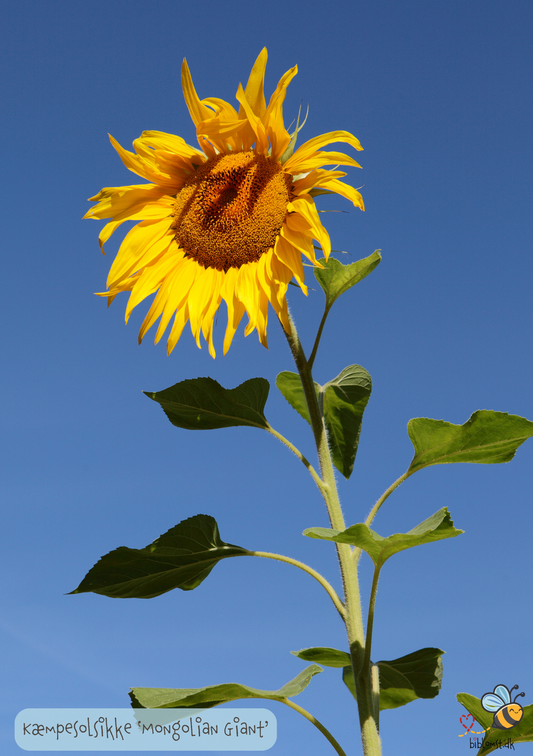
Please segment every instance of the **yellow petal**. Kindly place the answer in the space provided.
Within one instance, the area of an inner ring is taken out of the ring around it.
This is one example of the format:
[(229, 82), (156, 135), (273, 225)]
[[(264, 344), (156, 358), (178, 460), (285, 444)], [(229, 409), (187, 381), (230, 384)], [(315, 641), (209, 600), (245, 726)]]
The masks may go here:
[(240, 84), (235, 98), (240, 102), (248, 120), (250, 126), (255, 137), (255, 153), (266, 155), (269, 148), (269, 143), (264, 126), (260, 119), (256, 116), (251, 107), (248, 103), (241, 85)]
[(216, 355), (213, 343), (213, 335), (214, 317), (219, 308), (221, 301), (220, 291), (224, 280), (224, 271), (214, 270), (213, 283), (213, 289), (211, 303), (204, 315), (202, 325), (202, 333), (208, 345), (210, 355), (215, 359)]
[(155, 244), (161, 246), (170, 242), (173, 232), (169, 228), (169, 223), (167, 219), (156, 221), (143, 221), (139, 223), (130, 230), (124, 239), (108, 274), (107, 285), (110, 289), (123, 278), (140, 269), (146, 262), (145, 256)]
[(267, 125), (267, 132), (272, 148), (272, 158), (278, 160), (286, 149), (290, 142), (290, 136), (285, 128), (283, 118), (283, 105), (285, 98), (287, 88), (293, 77), (297, 74), (298, 70), (296, 65), (284, 74), (278, 83), (277, 87), (270, 100), (264, 121)]
[(136, 155), (126, 150), (109, 134), (110, 141), (116, 150), (125, 166), (130, 170), (146, 179), (170, 190), (170, 193), (175, 193), (174, 189), (176, 182), (173, 178), (157, 169), (152, 160), (147, 160), (146, 156)]
[(305, 273), (303, 267), (300, 252), (281, 236), (279, 236), (276, 242), (274, 251), (279, 260), (285, 264), (292, 272), (306, 297), (308, 292), (304, 281), (305, 277)]
[(187, 302), (185, 302), (183, 308), (177, 311), (175, 318), (167, 343), (167, 355), (170, 354), (176, 345), (180, 337), (184, 327), (188, 320), (189, 316), (189, 311)]
[(104, 249), (104, 245), (108, 240), (117, 227), (121, 225), (124, 221), (112, 221), (106, 224), (101, 231), (98, 238), (99, 243), (102, 253), (105, 254)]
[(139, 344), (146, 333), (163, 313), (163, 319), (158, 328), (155, 339), (157, 344), (171, 317), (186, 300), (187, 294), (195, 279), (195, 267), (188, 264), (189, 260), (181, 258), (177, 255), (165, 266), (154, 266), (154, 270), (146, 272), (145, 283), (147, 289), (150, 285), (151, 279), (155, 283), (158, 279), (163, 282), (144, 320), (139, 333)]
[(236, 268), (230, 268), (225, 274), (223, 283), (221, 289), (221, 295), (226, 303), (228, 312), (228, 321), (224, 341), (223, 350), (225, 355), (229, 349), (235, 333), (245, 312), (245, 308), (242, 302), (238, 298), (236, 294), (235, 288), (238, 272)]
[(200, 338), (201, 328), (203, 319), (212, 302), (212, 297), (218, 297), (218, 292), (216, 291), (217, 275), (217, 271), (212, 268), (202, 268), (199, 265), (199, 271), (194, 284), (189, 293), (188, 299), (190, 327), (197, 344), (201, 349)]
[(197, 126), (200, 122), (213, 117), (213, 111), (204, 105), (199, 98), (194, 87), (189, 69), (185, 58), (182, 65), (181, 74), (182, 87), (185, 100), (193, 123)]
[[(361, 168), (361, 166), (351, 157), (343, 153), (319, 151), (295, 165), (290, 166), (294, 176), (320, 167), (324, 165), (344, 165)], [(287, 167), (288, 160), (284, 167)]]
[(213, 109), (215, 113), (215, 117), (221, 118), (222, 120), (229, 121), (235, 121), (239, 120), (239, 115), (232, 105), (219, 98), (204, 98), (202, 102)]
[(345, 171), (337, 171), (329, 169), (314, 169), (301, 178), (298, 179), (293, 182), (293, 191), (295, 195), (306, 193), (311, 189), (320, 186), (323, 180), (329, 180), (333, 178), (341, 178), (347, 175)]
[(176, 271), (182, 263), (183, 259), (183, 251), (173, 244), (171, 247), (161, 250), (158, 257), (152, 261), (152, 264), (146, 267), (141, 273), (135, 285), (132, 290), (126, 309), (126, 322), (127, 322), (133, 309), (142, 301), (153, 293), (168, 280), (172, 279)]
[(357, 150), (363, 149), (357, 139), (351, 133), (344, 131), (333, 131), (313, 138), (302, 145), (298, 149), (285, 164), (285, 168), (295, 175), (300, 171), (300, 165), (317, 152), (319, 148), (331, 143), (340, 142), (344, 142), (349, 144)]
[(291, 245), (297, 249), (300, 254), (306, 257), (317, 267), (323, 267), (317, 263), (314, 247), (312, 242), (312, 238), (308, 235), (294, 231), (285, 224), (281, 228), (280, 235), (288, 241)]
[[(264, 75), (268, 56), (267, 49), (263, 48), (253, 66), (244, 93), (246, 100), (253, 112), (258, 118), (262, 119), (266, 111), (266, 104), (264, 94)], [(239, 118), (243, 119), (245, 112), (242, 103), (239, 112)]]
[(307, 195), (295, 199), (292, 203), (288, 203), (287, 208), (290, 211), (294, 211), (300, 214), (311, 226), (311, 232), (316, 240), (318, 240), (321, 246), (326, 260), (328, 259), (331, 249), (331, 245), (329, 235), (320, 220), (314, 202)]
[(106, 187), (94, 198), (98, 203), (89, 210), (84, 217), (97, 219), (110, 218), (118, 220), (138, 219), (144, 208), (148, 208), (146, 213), (154, 213), (159, 212), (159, 217), (164, 217), (165, 212), (168, 216), (168, 209), (172, 207), (174, 200), (167, 194), (164, 188), (151, 184), (146, 185), (118, 187)]
[(203, 159), (203, 155), (195, 148), (187, 144), (184, 139), (176, 135), (170, 134), (163, 132), (152, 130), (142, 131), (141, 137), (137, 141), (144, 143), (148, 146), (158, 150), (171, 152), (192, 160), (197, 157)]

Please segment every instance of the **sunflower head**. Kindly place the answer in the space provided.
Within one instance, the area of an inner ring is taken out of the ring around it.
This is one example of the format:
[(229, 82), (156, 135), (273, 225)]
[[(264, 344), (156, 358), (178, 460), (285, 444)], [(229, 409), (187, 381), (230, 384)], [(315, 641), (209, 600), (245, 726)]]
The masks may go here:
[(133, 144), (135, 152), (129, 152), (109, 137), (126, 167), (150, 183), (102, 189), (91, 201), (97, 202), (84, 217), (109, 220), (99, 235), (101, 249), (116, 228), (126, 220), (139, 221), (128, 232), (110, 269), (105, 295), (110, 303), (119, 292), (131, 292), (126, 310), (126, 322), (133, 308), (147, 297), (156, 294), (139, 332), (139, 343), (148, 329), (159, 319), (155, 340), (157, 344), (173, 318), (167, 342), (167, 352), (171, 353), (188, 321), (199, 348), (202, 334), (206, 341), (214, 358), (213, 320), (223, 300), (227, 306), (228, 320), (224, 342), (225, 354), (245, 312), (248, 316), (245, 336), (257, 329), (260, 342), (266, 347), (269, 302), (285, 329), (289, 329), (286, 292), (293, 277), (306, 295), (302, 255), (317, 267), (314, 242), (318, 242), (327, 261), (331, 249), (328, 233), (321, 223), (313, 198), (315, 193), (332, 192), (341, 195), (363, 210), (361, 193), (339, 180), (347, 174), (324, 166), (359, 165), (347, 154), (321, 150), (325, 145), (342, 141), (361, 151), (357, 138), (345, 131), (335, 131), (311, 139), (294, 152), (298, 126), (292, 135), (285, 129), (282, 110), (287, 87), (297, 71), (296, 66), (282, 76), (267, 106), (264, 94), (264, 74), (268, 55), (265, 48), (256, 59), (245, 89), (240, 84), (236, 96), (239, 109), (216, 97), (199, 100), (185, 59), (182, 68), (182, 83), (185, 100), (195, 126), (199, 148), (188, 145), (181, 137), (156, 131), (145, 131)]

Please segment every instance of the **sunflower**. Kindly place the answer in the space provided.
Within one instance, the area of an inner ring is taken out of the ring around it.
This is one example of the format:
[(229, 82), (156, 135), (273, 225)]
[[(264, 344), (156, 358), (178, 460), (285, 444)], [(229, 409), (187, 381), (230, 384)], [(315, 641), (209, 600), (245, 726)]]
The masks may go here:
[(264, 76), (268, 52), (263, 49), (253, 67), (245, 90), (240, 84), (236, 96), (240, 110), (218, 98), (199, 99), (185, 59), (182, 68), (182, 84), (185, 100), (196, 129), (200, 149), (188, 145), (181, 137), (157, 131), (146, 131), (133, 142), (135, 154), (126, 150), (110, 135), (111, 142), (127, 168), (150, 183), (102, 189), (91, 201), (96, 202), (85, 218), (110, 219), (99, 234), (100, 249), (123, 221), (139, 221), (126, 235), (108, 274), (106, 295), (109, 305), (119, 292), (130, 292), (126, 313), (126, 323), (134, 307), (151, 294), (156, 295), (140, 329), (139, 342), (160, 317), (155, 339), (157, 344), (174, 316), (167, 343), (167, 354), (175, 347), (188, 320), (199, 348), (201, 333), (208, 344), (210, 354), (214, 357), (213, 322), (223, 299), (229, 315), (223, 346), (226, 354), (245, 311), (248, 317), (245, 336), (257, 329), (260, 342), (266, 347), (269, 302), (286, 331), (289, 327), (286, 292), (293, 277), (306, 295), (302, 255), (318, 267), (313, 240), (318, 241), (326, 261), (331, 251), (329, 236), (321, 222), (313, 199), (316, 194), (334, 192), (364, 210), (361, 194), (339, 180), (347, 173), (321, 166), (360, 166), (348, 155), (320, 150), (325, 145), (342, 141), (361, 151), (360, 142), (347, 131), (335, 131), (313, 138), (294, 151), (299, 125), (291, 136), (284, 126), (282, 109), (288, 85), (297, 72), (296, 65), (282, 76), (267, 106), (264, 95)]

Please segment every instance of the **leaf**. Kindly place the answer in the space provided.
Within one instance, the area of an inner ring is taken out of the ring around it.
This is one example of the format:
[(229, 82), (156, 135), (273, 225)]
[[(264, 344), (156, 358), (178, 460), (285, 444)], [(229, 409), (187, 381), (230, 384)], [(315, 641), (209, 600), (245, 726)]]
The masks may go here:
[(294, 655), (303, 660), (317, 663), (327, 667), (341, 668), (351, 664), (350, 654), (346, 652), (331, 648), (325, 647), (314, 647), (291, 652)]
[(323, 402), (325, 422), (334, 465), (348, 480), (352, 472), (358, 447), (362, 424), (363, 414), (370, 397), (372, 386), (370, 374), (362, 367), (358, 365), (352, 365), (347, 367), (334, 379), (323, 386), (324, 397)]
[(192, 689), (177, 689), (133, 688), (130, 695), (133, 708), (181, 708), (194, 707), (209, 708), (227, 702), (248, 698), (259, 698), (271, 700), (278, 700), (295, 696), (307, 687), (312, 677), (322, 671), (321, 667), (312, 664), (304, 670), (292, 680), (276, 691), (260, 690), (236, 683), (231, 683)]
[(318, 261), (325, 267), (314, 269), (314, 273), (317, 280), (324, 291), (326, 296), (326, 309), (329, 310), (338, 297), (353, 286), (361, 281), (375, 269), (381, 260), (380, 250), (377, 250), (368, 257), (351, 264), (345, 265), (331, 256), (327, 262), (324, 258)]
[[(347, 367), (335, 378), (322, 387), (315, 382), (317, 397), (322, 396), (323, 413), (334, 466), (348, 479), (352, 473), (358, 446), (362, 423), (363, 414), (369, 399), (372, 388), (371, 375), (360, 365), (352, 365)], [(306, 400), (299, 376), (295, 373), (284, 371), (277, 376), (276, 385), (289, 403), (310, 425), (311, 423)]]
[[(442, 682), (442, 662), (441, 657), (445, 652), (435, 648), (425, 648), (418, 651), (392, 661), (383, 661), (377, 662), (380, 681), (380, 710), (396, 708), (419, 698), (429, 699), (438, 695)], [(343, 668), (343, 680), (352, 694), (356, 698), (355, 686), (351, 665)]]
[(421, 418), (412, 419), (408, 424), (408, 432), (415, 449), (415, 455), (409, 468), (410, 473), (434, 464), (463, 463), (480, 463), (484, 464), (508, 462), (513, 458), (519, 446), (533, 435), (533, 423), (522, 417), (488, 410), (477, 410), (464, 425), (457, 425), (440, 420)]
[(513, 743), (528, 742), (533, 742), (533, 705), (523, 707), (523, 716), (519, 723), (510, 729), (502, 730), (492, 727), (492, 724), (494, 715), (484, 710), (479, 699), (469, 694), (463, 693), (458, 693), (457, 699), (475, 719), (480, 724), (482, 729), (491, 728), (485, 733), (483, 744), (478, 753), (487, 754), (492, 752), (498, 748), (499, 744), (506, 743), (510, 739)]
[(153, 598), (174, 589), (191, 590), (197, 587), (209, 574), (213, 568), (221, 559), (250, 554), (246, 549), (223, 542), (220, 538), (216, 520), (210, 516), (199, 514), (182, 521), (143, 549), (120, 547), (102, 557), (96, 565), (89, 571), (76, 590), (68, 595), (91, 592), (115, 598)]
[(354, 525), (342, 531), (326, 528), (312, 528), (304, 530), (303, 535), (313, 538), (349, 544), (360, 548), (369, 554), (378, 569), (393, 555), (403, 550), (416, 546), (447, 538), (454, 537), (464, 532), (454, 527), (448, 508), (443, 508), (405, 534), (396, 534), (384, 538), (362, 523)]
[(160, 404), (171, 423), (178, 427), (190, 430), (200, 430), (224, 428), (235, 426), (249, 426), (268, 429), (268, 423), (264, 415), (264, 409), (269, 391), (269, 382), (263, 378), (253, 378), (232, 389), (225, 389), (215, 380), (208, 377), (182, 381), (160, 392), (144, 392), (147, 396)]
[[(276, 385), (284, 397), (295, 410), (311, 425), (311, 421), (309, 415), (307, 403), (299, 375), (289, 371), (284, 371), (279, 373), (276, 379)], [(316, 392), (318, 397), (320, 393), (321, 387), (318, 383), (314, 382)]]

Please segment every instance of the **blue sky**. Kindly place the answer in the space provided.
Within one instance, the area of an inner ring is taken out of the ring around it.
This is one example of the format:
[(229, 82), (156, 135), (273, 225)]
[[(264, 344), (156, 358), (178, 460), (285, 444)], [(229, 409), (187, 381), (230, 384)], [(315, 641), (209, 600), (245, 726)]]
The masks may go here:
[[(293, 367), (283, 335), (271, 316), (268, 352), (240, 329), (227, 356), (212, 360), (186, 330), (171, 356), (149, 336), (139, 348), (136, 334), (147, 308), (139, 307), (124, 326), (125, 296), (109, 308), (93, 292), (102, 291), (117, 241), (103, 258), (96, 242), (101, 223), (82, 221), (88, 198), (104, 187), (137, 183), (108, 143), (108, 131), (127, 149), (145, 128), (176, 133), (194, 144), (194, 131), (179, 86), (181, 60), (187, 57), (199, 96), (219, 96), (231, 102), (263, 45), (270, 51), (265, 90), (269, 96), (283, 72), (298, 63), (284, 109), (289, 123), (302, 103), (310, 112), (301, 140), (339, 128), (356, 134), (364, 148), (347, 180), (362, 188), (367, 210), (364, 215), (340, 198), (322, 198), (325, 221), (334, 245), (356, 261), (380, 247), (384, 260), (374, 273), (333, 307), (317, 360), (314, 378), (323, 384), (353, 362), (369, 370), (374, 382), (353, 477), (338, 482), (347, 524), (362, 521), (377, 498), (407, 467), (413, 455), (405, 424), (419, 415), (463, 424), (475, 409), (494, 409), (533, 418), (531, 329), (532, 317), (532, 5), (526, 1), (462, 0), (307, 3), (179, 2), (29, 2), (5, 8), (0, 49), (3, 154), (3, 354), (1, 424), (5, 437), (0, 463), (4, 508), (1, 640), (4, 658), (0, 748), (6, 756), (18, 753), (11, 726), (18, 711), (28, 707), (126, 707), (128, 687), (193, 687), (232, 681), (275, 690), (305, 667), (289, 651), (311, 646), (346, 647), (343, 627), (318, 584), (292, 567), (260, 559), (225, 560), (195, 592), (173, 592), (152, 600), (114, 600), (91, 594), (67, 596), (101, 555), (120, 545), (141, 548), (181, 520), (200, 512), (216, 517), (224, 540), (244, 547), (287, 554), (312, 565), (339, 586), (333, 546), (300, 536), (306, 527), (327, 525), (325, 509), (303, 467), (275, 439), (246, 427), (201, 433), (176, 430), (142, 393), (207, 374), (229, 388), (258, 375), (272, 383), (266, 414), (272, 424), (314, 460), (309, 428), (276, 391), (275, 376)], [(390, 498), (373, 525), (382, 536), (408, 530), (445, 505), (464, 536), (400, 554), (383, 571), (377, 603), (373, 658), (390, 660), (429, 645), (445, 649), (443, 686), (439, 697), (381, 714), (385, 753), (410, 754), (428, 749), (436, 756), (465, 753), (455, 695), (462, 690), (480, 696), (498, 683), (521, 686), (526, 704), (533, 702), (531, 513), (532, 441), (508, 465), (446, 465), (419, 472)], [(354, 706), (337, 670), (325, 670), (297, 700), (330, 728), (349, 756), (360, 753)], [(273, 755), (334, 753), (320, 734), (296, 713), (272, 703), (279, 725)], [(322, 293), (311, 274), (309, 298), (291, 288), (290, 307), (309, 350), (322, 312)], [(361, 569), (365, 605), (372, 573), (366, 558)], [(215, 338), (220, 356), (226, 316), (222, 310)]]

